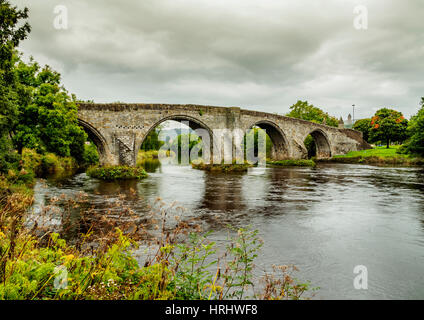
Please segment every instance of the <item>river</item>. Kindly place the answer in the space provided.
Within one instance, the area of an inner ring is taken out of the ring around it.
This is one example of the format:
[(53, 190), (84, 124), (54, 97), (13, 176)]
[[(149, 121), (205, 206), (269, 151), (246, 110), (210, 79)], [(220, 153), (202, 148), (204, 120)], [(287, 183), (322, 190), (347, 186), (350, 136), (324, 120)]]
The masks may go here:
[[(62, 181), (50, 180), (44, 181), (38, 180), (35, 189), (35, 214), (41, 214), (40, 208), (53, 198), (64, 194), (75, 199), (82, 191), (87, 194), (88, 204), (107, 214), (112, 214), (107, 205), (119, 199), (141, 216), (146, 214), (148, 206), (153, 204), (158, 197), (169, 203), (176, 202), (186, 209), (186, 216), (198, 218), (204, 229), (214, 231), (212, 236), (219, 241), (226, 238), (225, 224), (229, 223), (236, 226), (251, 226), (259, 231), (264, 244), (256, 263), (258, 269), (268, 268), (272, 265), (293, 264), (299, 268), (296, 278), (310, 281), (313, 287), (320, 287), (314, 299), (424, 299), (424, 170), (419, 168), (396, 168), (338, 164), (320, 165), (316, 168), (279, 168), (253, 169), (244, 174), (212, 174), (181, 166), (162, 166), (152, 162), (146, 169), (150, 172), (148, 178), (141, 181), (105, 182), (92, 179), (82, 173)], [(368, 273), (368, 289), (354, 289), (354, 267), (358, 265), (366, 266)]]

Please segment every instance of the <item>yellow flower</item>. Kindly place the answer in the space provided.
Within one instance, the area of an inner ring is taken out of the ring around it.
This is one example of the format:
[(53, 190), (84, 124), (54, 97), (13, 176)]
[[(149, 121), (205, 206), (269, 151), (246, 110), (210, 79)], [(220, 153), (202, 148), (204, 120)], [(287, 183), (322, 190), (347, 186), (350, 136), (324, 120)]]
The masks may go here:
[(70, 261), (75, 258), (73, 254), (69, 254), (71, 255), (67, 255), (63, 257), (65, 259), (65, 263)]

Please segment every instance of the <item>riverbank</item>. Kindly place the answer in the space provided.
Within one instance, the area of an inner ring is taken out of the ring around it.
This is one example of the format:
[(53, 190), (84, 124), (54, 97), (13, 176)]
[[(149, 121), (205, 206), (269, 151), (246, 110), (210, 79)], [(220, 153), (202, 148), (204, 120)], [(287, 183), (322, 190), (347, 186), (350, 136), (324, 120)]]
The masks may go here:
[[(134, 223), (120, 223), (103, 215), (99, 220), (93, 219), (94, 211), (90, 213), (75, 199), (52, 199), (57, 207), (62, 200), (70, 208), (80, 211), (79, 217), (89, 216), (88, 232), (79, 236), (76, 242), (71, 245), (57, 233), (45, 229), (37, 224), (28, 225), (27, 214), (33, 202), (33, 196), (20, 192), (9, 192), (11, 186), (5, 185), (0, 190), (0, 300), (161, 300), (246, 299), (295, 299), (306, 298), (312, 290), (308, 283), (300, 283), (291, 276), (297, 269), (292, 266), (276, 267), (269, 273), (265, 273), (262, 279), (264, 285), (254, 296), (248, 296), (246, 289), (254, 283), (253, 264), (257, 253), (263, 245), (258, 236), (258, 231), (247, 228), (228, 229), (232, 235), (225, 246), (227, 250), (218, 255), (216, 243), (208, 238), (197, 225), (183, 219), (171, 219), (169, 215), (173, 205), (168, 207), (160, 200), (152, 209), (149, 223), (157, 224), (158, 233), (153, 235), (146, 231), (143, 224), (134, 228)], [(140, 245), (150, 248), (157, 254), (149, 255), (142, 264), (134, 257)], [(129, 218), (130, 209), (123, 206), (121, 215)], [(202, 263), (208, 258), (208, 266)], [(71, 217), (61, 216), (65, 221)], [(207, 267), (216, 265), (216, 269)], [(232, 261), (227, 263), (221, 261)]]
[(357, 164), (379, 165), (384, 166), (417, 166), (424, 165), (424, 158), (419, 158), (404, 154), (398, 153), (400, 146), (391, 146), (390, 148), (382, 147), (377, 147), (373, 149), (357, 151), (352, 151), (344, 155), (339, 155), (335, 156), (330, 159), (321, 159), (317, 162), (324, 163), (334, 163)]

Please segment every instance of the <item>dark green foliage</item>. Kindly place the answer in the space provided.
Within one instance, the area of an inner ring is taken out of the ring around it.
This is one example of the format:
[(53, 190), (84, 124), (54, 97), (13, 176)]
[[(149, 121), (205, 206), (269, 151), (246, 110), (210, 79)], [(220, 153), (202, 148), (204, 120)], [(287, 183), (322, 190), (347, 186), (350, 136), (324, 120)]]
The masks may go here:
[(147, 177), (147, 174), (143, 168), (132, 167), (124, 166), (113, 166), (109, 167), (96, 167), (87, 169), (87, 174), (92, 177), (95, 178), (110, 181), (115, 180), (138, 179), (142, 179)]
[(19, 158), (11, 154), (13, 153), (10, 138), (13, 128), (17, 121), (18, 109), (18, 98), (17, 85), (15, 75), (13, 68), (15, 60), (14, 56), (15, 50), (19, 43), (26, 38), (31, 29), (28, 23), (24, 22), (28, 17), (28, 9), (19, 10), (17, 7), (11, 5), (8, 1), (0, 0), (0, 172), (5, 172), (12, 167), (17, 165)]
[(366, 119), (357, 120), (353, 126), (353, 129), (359, 131), (363, 133), (363, 139), (368, 142), (371, 128), (371, 119), (368, 118)]
[(19, 154), (13, 150), (10, 140), (7, 137), (3, 136), (4, 137), (0, 137), (0, 173), (6, 173), (10, 170), (12, 169), (16, 169), (17, 171), (19, 164), (19, 162), (21, 158)]
[(90, 143), (84, 145), (84, 151), (83, 164), (86, 165), (93, 165), (98, 163), (99, 161), (99, 155), (96, 147), (93, 142), (88, 142)]
[(388, 149), (391, 142), (396, 142), (403, 143), (407, 138), (407, 133), (408, 121), (404, 117), (401, 112), (391, 109), (383, 108), (378, 110), (371, 120), (371, 127), (370, 134), (369, 138), (371, 142), (385, 142)]
[(159, 140), (159, 135), (158, 130), (152, 130), (145, 139), (141, 147), (141, 150), (147, 151), (154, 150), (159, 150), (160, 148), (164, 143), (164, 142)]
[(322, 124), (326, 123), (325, 124), (329, 126), (338, 127), (338, 120), (334, 117), (333, 117), (326, 113), (321, 109), (310, 104), (306, 101), (299, 101), (290, 107), (290, 112), (286, 115), (289, 117), (297, 118)]
[(408, 127), (408, 131), (410, 138), (405, 147), (405, 148), (408, 153), (415, 154), (422, 156), (424, 156), (424, 96), (421, 102), (421, 108), (416, 115), (412, 117), (409, 123)]
[(305, 146), (307, 150), (308, 154), (308, 159), (312, 158), (312, 157), (316, 156), (316, 144), (314, 138), (310, 135), (308, 135), (305, 140), (304, 143)]
[(29, 92), (31, 98), (29, 104), (20, 104), (19, 111), (18, 124), (15, 129), (15, 135), (12, 139), (20, 152), (24, 147), (34, 149), (40, 153), (51, 152), (63, 157), (70, 156), (74, 157), (77, 161), (82, 161), (84, 157), (84, 144), (87, 138), (86, 133), (78, 126), (77, 119), (77, 107), (74, 101), (63, 88), (60, 87), (60, 74), (52, 70), (47, 66), (41, 70), (36, 62), (32, 61), (26, 64), (20, 60), (16, 68), (16, 73), (23, 91)]

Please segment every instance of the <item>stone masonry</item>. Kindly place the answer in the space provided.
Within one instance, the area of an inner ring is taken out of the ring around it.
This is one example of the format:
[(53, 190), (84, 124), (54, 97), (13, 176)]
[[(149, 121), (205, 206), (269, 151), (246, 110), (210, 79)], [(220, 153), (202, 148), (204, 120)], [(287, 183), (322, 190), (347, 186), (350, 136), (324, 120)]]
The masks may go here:
[(146, 136), (161, 123), (167, 120), (188, 121), (191, 129), (204, 128), (209, 132), (212, 143), (216, 143), (217, 139), (213, 133), (215, 129), (240, 129), (246, 132), (255, 125), (265, 130), (273, 142), (272, 159), (302, 159), (307, 157), (307, 151), (303, 142), (309, 134), (313, 136), (317, 146), (317, 158), (324, 158), (364, 149), (371, 147), (362, 139), (362, 133), (351, 129), (342, 129), (270, 113), (245, 110), (235, 107), (220, 107), (193, 105), (145, 104), (106, 104), (80, 103), (78, 114), (80, 124), (98, 147), (101, 165), (135, 165), (137, 152), (140, 148)]

